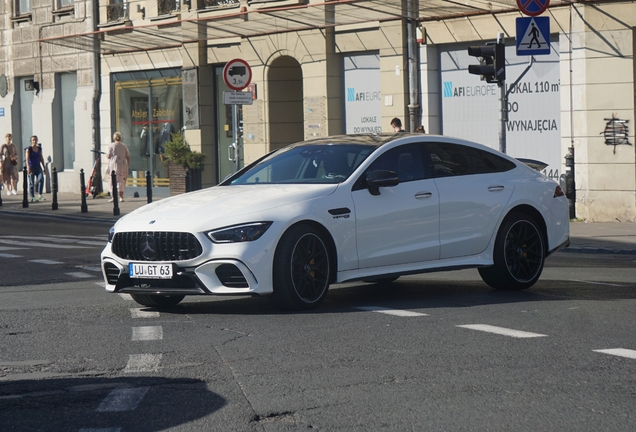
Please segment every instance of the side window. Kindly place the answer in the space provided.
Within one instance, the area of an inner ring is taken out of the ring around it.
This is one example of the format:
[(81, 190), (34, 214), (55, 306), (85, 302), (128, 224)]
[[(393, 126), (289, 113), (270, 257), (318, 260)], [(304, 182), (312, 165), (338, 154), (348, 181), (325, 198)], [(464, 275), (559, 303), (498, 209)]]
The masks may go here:
[(390, 150), (378, 157), (363, 174), (361, 178), (355, 184), (353, 190), (361, 189), (366, 187), (365, 180), (367, 175), (371, 172), (377, 170), (386, 170), (395, 172), (399, 176), (400, 183), (424, 179), (428, 177), (425, 170), (421, 151), (420, 150), (420, 144), (407, 144)]
[(512, 162), (492, 153), (474, 148), (456, 144), (428, 143), (427, 147), (430, 153), (433, 165), (433, 177), (443, 177), (463, 175), (493, 173), (507, 171), (517, 166)]
[(489, 152), (476, 149), (472, 149), (476, 154), (473, 160), (475, 171), (477, 173), (492, 173), (509, 171), (517, 166), (514, 163), (495, 154)]

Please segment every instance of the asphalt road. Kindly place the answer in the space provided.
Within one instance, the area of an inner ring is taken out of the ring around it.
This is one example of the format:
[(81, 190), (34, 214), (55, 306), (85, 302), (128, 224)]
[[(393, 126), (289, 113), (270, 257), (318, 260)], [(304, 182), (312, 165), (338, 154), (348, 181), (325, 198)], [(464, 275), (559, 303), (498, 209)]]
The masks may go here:
[(471, 270), (403, 277), (388, 287), (361, 283), (334, 286), (319, 309), (302, 313), (279, 312), (266, 298), (218, 297), (189, 297), (170, 313), (141, 308), (128, 297), (104, 293), (98, 270), (101, 245), (106, 241), (107, 225), (0, 219), (0, 431), (295, 431), (300, 430), (351, 431), (388, 430), (509, 431), (633, 431), (636, 423), (636, 337), (636, 259), (635, 255), (558, 253), (549, 258), (541, 280), (527, 292), (494, 292)]

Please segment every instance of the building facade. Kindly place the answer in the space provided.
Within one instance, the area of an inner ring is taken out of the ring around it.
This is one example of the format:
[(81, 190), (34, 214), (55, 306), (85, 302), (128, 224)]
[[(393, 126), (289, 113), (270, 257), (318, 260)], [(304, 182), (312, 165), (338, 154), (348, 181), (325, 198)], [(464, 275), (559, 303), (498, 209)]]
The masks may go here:
[[(61, 190), (77, 190), (78, 169), (90, 170), (94, 146), (106, 150), (114, 131), (121, 131), (132, 155), (130, 177), (143, 176), (148, 170), (157, 181), (169, 176), (162, 153), (171, 133), (182, 132), (191, 148), (206, 154), (203, 186), (214, 185), (236, 169), (277, 148), (296, 141), (335, 134), (389, 132), (391, 118), (400, 117), (409, 131), (422, 123), (427, 132), (467, 138), (495, 148), (501, 147), (499, 88), (468, 73), (468, 65), (478, 62), (467, 54), (467, 46), (494, 42), (500, 32), (506, 45), (507, 96), (506, 153), (547, 163), (545, 175), (559, 181), (566, 171), (566, 156), (573, 155), (577, 217), (590, 221), (636, 222), (636, 159), (634, 143), (636, 3), (629, 1), (553, 1), (541, 17), (549, 17), (549, 32), (537, 41), (551, 46), (548, 55), (517, 55), (517, 18), (524, 17), (514, 0), (494, 2), (407, 1), (345, 0), (332, 1), (278, 0), (99, 0), (93, 7), (90, 1), (34, 0), (32, 18), (27, 20), (15, 10), (28, 0), (13, 0), (4, 11), (3, 45), (0, 66), (9, 83), (0, 126), (30, 134), (23, 124), (31, 113), (34, 134), (38, 134), (61, 173)], [(252, 103), (235, 106), (225, 104), (224, 93), (229, 91), (223, 67), (233, 59), (243, 59), (251, 68)], [(57, 105), (67, 103), (73, 93), (75, 147), (71, 152)], [(41, 83), (39, 93), (24, 90), (23, 79)], [(74, 72), (77, 76), (77, 94), (68, 89)], [(55, 10), (74, 11), (60, 17)]]
[[(24, 162), (24, 155), (32, 135), (37, 135), (41, 143), (49, 174), (56, 168), (61, 191), (79, 192), (79, 172), (82, 168), (90, 171), (94, 157), (90, 150), (95, 148), (93, 131), (97, 129), (94, 114), (98, 99), (98, 90), (94, 85), (98, 72), (97, 66), (99, 57), (90, 51), (43, 43), (41, 39), (78, 33), (91, 32), (93, 28), (92, 2), (67, 0), (8, 0), (0, 5), (1, 38), (0, 57), (0, 134), (12, 133), (14, 142), (21, 154), (20, 167)], [(47, 175), (47, 189), (51, 190), (50, 179)], [(22, 176), (18, 187), (22, 188)]]

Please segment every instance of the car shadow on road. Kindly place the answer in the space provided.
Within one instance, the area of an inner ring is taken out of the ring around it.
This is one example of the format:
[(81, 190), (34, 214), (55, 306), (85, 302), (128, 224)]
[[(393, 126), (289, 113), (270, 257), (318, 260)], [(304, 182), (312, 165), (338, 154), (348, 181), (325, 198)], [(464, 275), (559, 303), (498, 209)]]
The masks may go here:
[[(10, 373), (0, 379), (0, 429), (20, 431), (33, 430), (67, 431), (78, 430), (132, 430), (140, 432), (150, 432), (163, 430), (187, 424), (221, 409), (227, 402), (224, 398), (208, 390), (205, 382), (197, 379), (150, 377), (80, 378), (12, 379)], [(175, 401), (180, 401), (176, 410)]]
[(528, 290), (518, 291), (497, 291), (478, 280), (462, 281), (453, 281), (446, 279), (436, 279), (419, 280), (414, 278), (404, 277), (387, 284), (377, 284), (360, 282), (332, 286), (323, 303), (316, 308), (305, 311), (287, 311), (279, 309), (271, 300), (265, 297), (192, 297), (173, 308), (161, 312), (177, 314), (254, 315), (328, 313), (349, 313), (365, 306), (374, 306), (405, 310), (446, 308), (457, 308), (499, 304), (532, 302), (576, 300), (607, 301), (623, 299), (636, 299), (636, 286), (624, 284), (595, 284), (576, 281), (550, 280), (541, 280)]

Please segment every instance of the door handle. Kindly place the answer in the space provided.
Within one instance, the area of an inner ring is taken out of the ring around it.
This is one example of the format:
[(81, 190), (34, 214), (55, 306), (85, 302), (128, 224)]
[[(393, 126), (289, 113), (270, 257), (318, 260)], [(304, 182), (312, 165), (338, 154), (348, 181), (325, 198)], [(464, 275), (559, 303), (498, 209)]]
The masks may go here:
[(497, 192), (502, 191), (506, 188), (503, 186), (489, 186), (488, 189), (488, 191), (493, 192)]
[(420, 192), (415, 194), (415, 198), (418, 199), (429, 198), (433, 195), (432, 194), (431, 192)]

